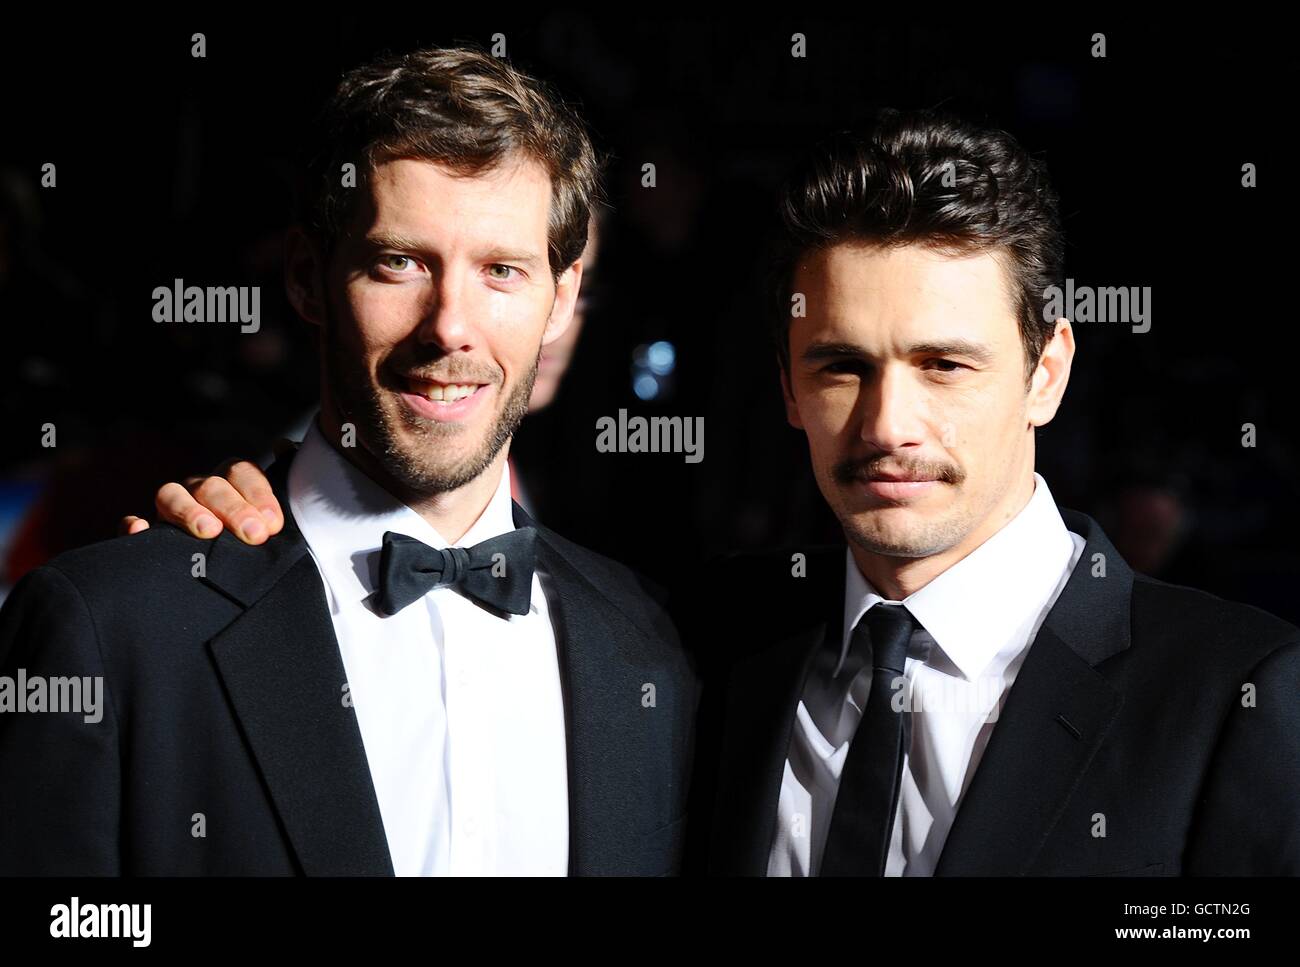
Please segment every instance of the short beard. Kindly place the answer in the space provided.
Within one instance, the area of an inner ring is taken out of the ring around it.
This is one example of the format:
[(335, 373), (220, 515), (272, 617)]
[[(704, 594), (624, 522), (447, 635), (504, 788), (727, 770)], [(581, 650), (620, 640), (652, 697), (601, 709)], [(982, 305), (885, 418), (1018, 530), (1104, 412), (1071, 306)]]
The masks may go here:
[(527, 412), (541, 354), (540, 346), (537, 358), (507, 398), (499, 418), (477, 451), (453, 466), (436, 466), (420, 458), (435, 453), (442, 443), (464, 429), (421, 418), (403, 410), (395, 416), (420, 439), (416, 445), (404, 444), (383, 402), (392, 395), (372, 381), (367, 371), (356, 363), (356, 354), (349, 353), (341, 346), (330, 310), (326, 310), (327, 321), (322, 333), (327, 364), (326, 371), (339, 413), (339, 420), (353, 422), (359, 438), (383, 471), (412, 497), (429, 497), (453, 491), (470, 483), (486, 471), (513, 436)]
[(960, 543), (970, 532), (974, 522), (963, 517), (932, 522), (921, 528), (898, 538), (890, 540), (874, 532), (869, 532), (861, 528), (852, 516), (847, 515), (841, 518), (841, 524), (846, 535), (854, 544), (866, 551), (884, 557), (912, 559), (929, 557), (946, 551)]
[[(910, 558), (923, 558), (946, 551), (962, 541), (975, 523), (964, 515), (942, 519), (918, 522), (909, 532), (891, 538), (874, 528), (866, 528), (861, 525), (856, 514), (840, 511), (832, 502), (846, 537), (863, 550), (885, 557)], [(886, 464), (896, 467), (902, 462), (902, 470), (929, 475), (946, 486), (958, 487), (966, 480), (966, 472), (956, 465), (929, 461), (902, 461), (882, 455), (868, 458), (847, 458), (831, 467), (831, 480), (842, 486), (850, 486)]]

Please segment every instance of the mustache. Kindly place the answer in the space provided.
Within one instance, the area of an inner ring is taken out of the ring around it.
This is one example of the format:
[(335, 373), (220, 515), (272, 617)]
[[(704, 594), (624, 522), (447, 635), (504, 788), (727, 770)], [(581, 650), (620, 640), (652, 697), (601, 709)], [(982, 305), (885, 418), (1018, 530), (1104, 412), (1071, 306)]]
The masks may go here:
[[(406, 358), (389, 358), (381, 368), (381, 382), (400, 384), (407, 378), (435, 382), (453, 384), (471, 384), (504, 385), (505, 379), (504, 369), (477, 361), (466, 360), (462, 356), (439, 353), (430, 359)], [(543, 355), (544, 347), (539, 345), (532, 367), (534, 376)], [(399, 385), (395, 388), (405, 388)]]
[(451, 384), (500, 384), (503, 378), (502, 371), (463, 361), (448, 362), (444, 365), (434, 368), (419, 365), (405, 366), (391, 362), (387, 368), (393, 376), (399, 382), (409, 378), (419, 380)]
[(923, 460), (901, 460), (888, 454), (862, 458), (847, 458), (837, 463), (833, 469), (834, 478), (841, 484), (849, 484), (867, 477), (883, 474), (894, 476), (900, 475), (914, 478), (931, 479), (950, 484), (960, 484), (966, 478), (966, 473), (956, 465)]

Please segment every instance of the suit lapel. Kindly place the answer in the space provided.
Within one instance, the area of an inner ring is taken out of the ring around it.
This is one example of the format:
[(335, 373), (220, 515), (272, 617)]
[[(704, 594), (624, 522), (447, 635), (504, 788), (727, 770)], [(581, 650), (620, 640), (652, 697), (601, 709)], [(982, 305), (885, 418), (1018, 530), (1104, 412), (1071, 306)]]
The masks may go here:
[(646, 634), (623, 613), (600, 588), (600, 575), (581, 572), (549, 530), (534, 523), (516, 503), (514, 509), (516, 525), (538, 528), (537, 561), (555, 630), (565, 707), (568, 759), (570, 875), (605, 875), (631, 869), (640, 861), (636, 831), (628, 828), (628, 819), (652, 808), (640, 798), (641, 774), (664, 751), (650, 747), (646, 732), (627, 711), (639, 697), (648, 672), (639, 655), (646, 655)]
[[(1070, 577), (1036, 637), (1010, 691), (950, 830), (935, 875), (1023, 875), (1028, 871), (1121, 707), (1122, 697), (1094, 667), (1099, 662), (1128, 647), (1132, 573), (1095, 521), (1083, 514), (1061, 510), (1068, 528), (1085, 538), (1085, 547)], [(1098, 562), (1104, 565), (1105, 576), (1098, 575)]]
[(1122, 699), (1115, 690), (1049, 628), (1045, 627), (1038, 634), (1010, 692), (946, 840), (935, 875), (1023, 875), (1065, 806), (1066, 800), (1111, 725)]
[(386, 837), (355, 712), (345, 698), (346, 675), (319, 574), (289, 511), (286, 482), (289, 458), (281, 458), (268, 472), (286, 516), (285, 531), (261, 547), (248, 547), (224, 532), (210, 548), (206, 582), (248, 610), (208, 644), (219, 673), (297, 858), (307, 875), (394, 875)]

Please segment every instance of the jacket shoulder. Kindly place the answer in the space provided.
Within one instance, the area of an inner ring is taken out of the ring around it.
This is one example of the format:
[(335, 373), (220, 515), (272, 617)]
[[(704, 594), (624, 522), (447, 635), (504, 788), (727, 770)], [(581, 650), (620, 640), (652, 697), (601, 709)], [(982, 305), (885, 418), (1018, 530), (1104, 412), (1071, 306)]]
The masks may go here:
[(171, 578), (190, 578), (194, 564), (193, 554), (207, 554), (215, 542), (211, 539), (199, 539), (170, 524), (158, 524), (138, 534), (113, 538), (63, 552), (43, 565), (59, 572), (83, 590), (105, 584), (136, 587), (142, 582), (150, 583)]
[(220, 620), (229, 609), (226, 600), (205, 581), (209, 556), (222, 539), (237, 540), (224, 532), (216, 539), (198, 539), (171, 525), (161, 524), (135, 535), (114, 538), (63, 552), (32, 573), (48, 577), (56, 574), (61, 581), (35, 579), (26, 594), (49, 595), (74, 590), (107, 638), (115, 638), (114, 632), (130, 632), (132, 637), (148, 638), (143, 633), (150, 629), (168, 629), (179, 635), (192, 625), (207, 625), (207, 618)]
[(1134, 641), (1165, 639), (1176, 645), (1182, 655), (1211, 667), (1225, 665), (1233, 668), (1252, 667), (1280, 648), (1300, 642), (1300, 628), (1258, 607), (1225, 599), (1203, 590), (1168, 583), (1140, 574), (1134, 574), (1132, 610)]

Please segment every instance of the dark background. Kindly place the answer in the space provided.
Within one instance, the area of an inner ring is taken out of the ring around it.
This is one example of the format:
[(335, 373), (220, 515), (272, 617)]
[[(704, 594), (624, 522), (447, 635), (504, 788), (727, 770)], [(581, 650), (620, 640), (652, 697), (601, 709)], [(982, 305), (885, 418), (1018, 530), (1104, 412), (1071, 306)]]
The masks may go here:
[[(682, 569), (721, 551), (829, 539), (838, 533), (814, 486), (802, 435), (786, 426), (760, 294), (761, 243), (781, 174), (820, 136), (868, 118), (880, 107), (940, 107), (1006, 128), (1046, 161), (1063, 200), (1068, 272), (1080, 285), (1152, 286), (1153, 324), (1144, 335), (1118, 323), (1077, 324), (1078, 356), (1061, 414), (1040, 433), (1038, 465), (1059, 503), (1095, 514), (1139, 569), (1262, 606), (1294, 621), (1299, 454), (1293, 419), (1292, 318), (1280, 294), (1292, 276), (1293, 162), (1282, 148), (1294, 84), (1282, 78), (1281, 30), (1270, 23), (1135, 25), (1107, 18), (1022, 26), (1010, 12), (965, 22), (934, 15), (918, 23), (826, 14), (772, 19), (651, 17), (569, 11), (461, 19), (415, 5), (312, 20), (178, 16), (171, 22), (112, 19), (7, 29), (0, 45), (0, 317), (5, 339), (0, 374), (0, 588), (59, 550), (112, 536), (122, 514), (152, 514), (155, 487), (239, 454), (257, 457), (309, 411), (317, 394), (313, 331), (289, 311), (280, 280), (280, 241), (289, 216), (289, 176), (300, 130), (344, 70), (380, 51), (506, 38), (510, 62), (550, 80), (582, 107), (609, 162), (609, 213), (583, 341), (556, 404), (526, 420), (513, 451), (541, 520), (670, 584)], [(262, 285), (262, 331), (246, 336), (234, 324), (154, 324), (152, 290), (179, 277), (194, 285)], [(594, 447), (596, 419), (619, 412), (705, 418), (705, 461), (687, 465), (680, 454), (599, 454)], [(650, 402), (631, 391), (634, 348), (660, 339), (677, 349), (672, 384)], [(1258, 166), (1260, 188), (1241, 188), (1242, 163)], [(57, 188), (38, 187), (42, 163), (57, 164)], [(640, 188), (641, 164), (656, 163), (658, 187)], [(207, 59), (190, 57), (192, 32), (206, 33)], [(790, 57), (792, 32), (807, 35), (807, 58)], [(1107, 34), (1107, 58), (1089, 56), (1096, 30)], [(56, 424), (58, 447), (40, 447), (43, 423)], [(1258, 446), (1242, 448), (1242, 423), (1257, 426)]]

